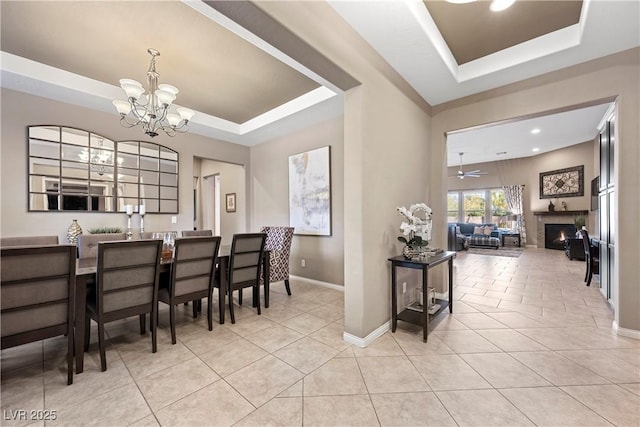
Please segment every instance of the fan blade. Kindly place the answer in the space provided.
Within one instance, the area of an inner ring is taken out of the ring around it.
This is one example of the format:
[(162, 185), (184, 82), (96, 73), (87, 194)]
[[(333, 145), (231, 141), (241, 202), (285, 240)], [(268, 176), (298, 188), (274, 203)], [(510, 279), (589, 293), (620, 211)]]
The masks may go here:
[(467, 171), (466, 174), (472, 174), (480, 172), (480, 171), (478, 168), (477, 170)]

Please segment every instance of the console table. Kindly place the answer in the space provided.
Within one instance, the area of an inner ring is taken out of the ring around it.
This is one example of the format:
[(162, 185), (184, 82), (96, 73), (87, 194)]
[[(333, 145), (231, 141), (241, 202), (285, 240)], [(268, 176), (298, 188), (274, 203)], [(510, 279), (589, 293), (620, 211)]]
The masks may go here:
[[(395, 332), (398, 319), (423, 326), (423, 342), (427, 342), (429, 323), (429, 319), (436, 316), (448, 306), (450, 314), (452, 312), (453, 290), (453, 260), (456, 256), (456, 252), (450, 251), (446, 251), (441, 253), (421, 259), (409, 260), (405, 259), (404, 256), (398, 256), (387, 259), (392, 263), (391, 273), (392, 275), (391, 281), (392, 311), (392, 332)], [(406, 308), (399, 313), (397, 311), (397, 296), (396, 269), (399, 267), (403, 268), (418, 269), (422, 271), (422, 311), (418, 311)], [(436, 299), (436, 303), (440, 304), (440, 309), (431, 315), (423, 308), (427, 307), (428, 293), (428, 270), (436, 266), (444, 263), (448, 263), (448, 290), (449, 300)]]

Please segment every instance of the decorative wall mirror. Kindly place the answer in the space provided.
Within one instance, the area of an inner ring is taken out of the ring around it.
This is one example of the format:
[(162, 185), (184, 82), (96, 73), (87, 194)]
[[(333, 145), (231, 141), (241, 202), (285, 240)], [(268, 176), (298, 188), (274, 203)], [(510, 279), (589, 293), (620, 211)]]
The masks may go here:
[(178, 213), (178, 153), (158, 144), (139, 141), (116, 142), (91, 132), (73, 128), (57, 126), (30, 126), (28, 130), (29, 142), (29, 211), (69, 211), (124, 212), (127, 203), (135, 206), (144, 205), (147, 213)]

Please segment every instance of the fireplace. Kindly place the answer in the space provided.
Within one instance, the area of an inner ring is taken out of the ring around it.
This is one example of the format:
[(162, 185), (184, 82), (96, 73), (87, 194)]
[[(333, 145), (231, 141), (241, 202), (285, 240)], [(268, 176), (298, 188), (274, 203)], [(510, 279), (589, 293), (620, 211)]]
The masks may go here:
[(544, 234), (545, 248), (550, 249), (564, 250), (564, 244), (566, 239), (575, 237), (576, 229), (575, 225), (571, 224), (544, 224), (545, 232)]

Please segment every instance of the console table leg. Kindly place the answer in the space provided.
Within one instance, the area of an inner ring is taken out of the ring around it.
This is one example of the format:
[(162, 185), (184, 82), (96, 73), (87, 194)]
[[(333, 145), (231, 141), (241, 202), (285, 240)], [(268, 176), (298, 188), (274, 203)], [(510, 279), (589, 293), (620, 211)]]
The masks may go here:
[(449, 294), (448, 298), (449, 302), (449, 310), (451, 314), (453, 310), (453, 257), (448, 260), (449, 290), (448, 288)]
[(428, 306), (426, 301), (428, 297), (428, 269), (426, 266), (422, 268), (422, 294), (423, 320), (423, 342), (426, 343), (428, 338), (429, 320)]
[(396, 267), (393, 265), (391, 270), (392, 276), (392, 285), (391, 289), (392, 297), (391, 295), (392, 305), (392, 332), (396, 332), (397, 320), (397, 297), (396, 288), (397, 290), (396, 283)]

